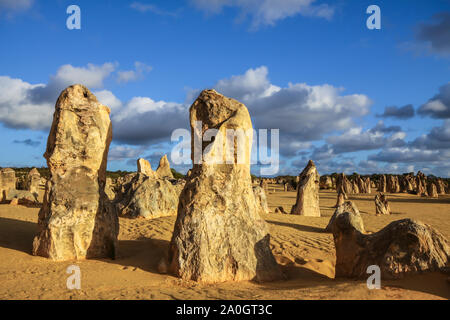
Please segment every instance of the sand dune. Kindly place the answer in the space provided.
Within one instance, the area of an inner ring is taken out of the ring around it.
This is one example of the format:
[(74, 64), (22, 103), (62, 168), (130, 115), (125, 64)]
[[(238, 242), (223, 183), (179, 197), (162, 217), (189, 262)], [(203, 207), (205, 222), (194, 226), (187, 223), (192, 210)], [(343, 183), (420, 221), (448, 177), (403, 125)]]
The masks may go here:
[[(182, 281), (170, 275), (159, 274), (157, 270), (158, 261), (166, 254), (171, 236), (175, 217), (165, 217), (152, 220), (120, 218), (119, 257), (115, 260), (95, 260), (58, 263), (30, 255), (33, 238), (36, 232), (38, 208), (16, 207), (0, 204), (0, 299), (446, 299), (450, 298), (450, 287), (447, 281), (448, 275), (437, 273), (412, 276), (396, 281), (383, 281), (381, 290), (369, 290), (364, 281), (334, 280), (334, 263), (335, 257), (332, 235), (322, 232), (334, 210), (337, 194), (333, 191), (320, 191), (320, 206), (322, 217), (318, 218), (275, 214), (268, 214), (264, 216), (270, 227), (272, 251), (287, 277), (285, 281), (259, 284), (252, 282), (226, 283), (211, 285)], [(350, 199), (355, 201), (363, 216), (366, 229), (371, 232), (376, 232), (389, 223), (404, 218), (413, 218), (432, 225), (450, 239), (450, 195), (432, 199), (403, 194), (388, 194), (393, 214), (389, 216), (375, 216), (374, 195), (351, 195)], [(268, 197), (269, 205), (272, 213), (277, 206), (283, 206), (287, 212), (295, 202), (295, 192), (283, 192), (280, 186), (270, 185)], [(67, 277), (66, 268), (74, 263), (82, 269), (81, 290), (68, 290), (66, 286)]]

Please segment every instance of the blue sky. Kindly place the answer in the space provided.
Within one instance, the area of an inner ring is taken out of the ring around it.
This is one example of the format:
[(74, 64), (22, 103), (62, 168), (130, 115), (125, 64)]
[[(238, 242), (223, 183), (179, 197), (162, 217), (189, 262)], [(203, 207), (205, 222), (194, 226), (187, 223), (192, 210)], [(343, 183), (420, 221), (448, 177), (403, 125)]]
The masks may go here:
[[(162, 154), (171, 152), (170, 134), (174, 129), (188, 126), (188, 109), (200, 89), (212, 88), (247, 104), (256, 128), (280, 129), (280, 174), (298, 174), (310, 158), (316, 161), (321, 174), (345, 171), (365, 174), (382, 172), (399, 173), (419, 170), (450, 178), (450, 1), (357, 1), (269, 0), (105, 1), (76, 1), (0, 0), (0, 150), (0, 166), (44, 166), (43, 155), (54, 105), (60, 91), (70, 84), (81, 82), (89, 87), (103, 103), (111, 107), (114, 135), (108, 166), (110, 170), (135, 170), (137, 157), (147, 157), (154, 168)], [(66, 7), (76, 3), (81, 9), (81, 30), (68, 30)], [(381, 8), (381, 30), (368, 30), (366, 8), (374, 3)], [(176, 168), (185, 172), (186, 166)]]

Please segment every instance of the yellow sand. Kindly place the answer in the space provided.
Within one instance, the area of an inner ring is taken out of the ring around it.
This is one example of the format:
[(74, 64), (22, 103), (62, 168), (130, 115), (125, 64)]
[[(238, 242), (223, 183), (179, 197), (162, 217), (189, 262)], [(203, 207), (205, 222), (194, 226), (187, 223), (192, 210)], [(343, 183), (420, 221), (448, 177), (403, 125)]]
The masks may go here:
[[(119, 258), (115, 260), (95, 260), (72, 262), (53, 262), (43, 258), (30, 255), (32, 242), (37, 229), (36, 221), (39, 209), (19, 206), (0, 205), (0, 299), (391, 299), (450, 299), (450, 287), (447, 281), (448, 276), (440, 273), (425, 274), (394, 281), (383, 281), (381, 290), (369, 290), (364, 281), (334, 280), (334, 267), (335, 255), (332, 235), (321, 232), (331, 216), (336, 199), (336, 192), (320, 192), (321, 218), (312, 218), (275, 214), (269, 214), (264, 216), (270, 227), (272, 247), (275, 257), (288, 277), (286, 281), (260, 284), (252, 282), (227, 283), (208, 285), (182, 281), (170, 275), (159, 274), (157, 270), (158, 261), (166, 254), (172, 231), (175, 217), (168, 217), (151, 220), (120, 219)], [(420, 220), (436, 228), (450, 239), (450, 195), (432, 199), (403, 194), (387, 194), (394, 213), (390, 216), (374, 216), (375, 208), (372, 195), (351, 196), (361, 211), (367, 231), (376, 232), (392, 221), (408, 218)], [(283, 206), (288, 212), (295, 201), (295, 192), (283, 192), (280, 187), (271, 184), (268, 195), (269, 205), (272, 213), (277, 206)], [(66, 286), (67, 277), (66, 268), (74, 263), (81, 268), (81, 290), (68, 290)]]

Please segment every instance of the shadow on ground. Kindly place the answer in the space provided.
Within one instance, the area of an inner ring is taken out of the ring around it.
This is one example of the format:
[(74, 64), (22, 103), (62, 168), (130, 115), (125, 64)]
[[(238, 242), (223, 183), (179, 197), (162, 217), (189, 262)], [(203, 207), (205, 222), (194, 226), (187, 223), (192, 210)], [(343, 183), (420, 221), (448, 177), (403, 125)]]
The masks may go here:
[(11, 249), (23, 252), (31, 255), (32, 249), (32, 245), (34, 237), (37, 233), (37, 223), (0, 217), (0, 247)]
[(298, 224), (288, 223), (270, 220), (267, 220), (267, 222), (275, 225), (289, 227), (296, 229), (300, 231), (310, 232), (319, 233), (323, 233), (325, 232), (323, 228), (320, 228), (312, 226), (307, 226)]

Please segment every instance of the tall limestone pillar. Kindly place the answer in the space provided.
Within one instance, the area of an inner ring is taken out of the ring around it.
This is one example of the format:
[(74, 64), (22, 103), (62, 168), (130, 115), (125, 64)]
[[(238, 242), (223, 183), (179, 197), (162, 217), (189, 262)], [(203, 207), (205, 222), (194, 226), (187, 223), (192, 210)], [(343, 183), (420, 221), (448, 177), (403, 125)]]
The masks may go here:
[[(169, 250), (169, 270), (183, 279), (209, 283), (228, 281), (251, 280), (265, 281), (278, 279), (282, 276), (269, 246), (270, 238), (266, 223), (259, 215), (253, 192), (250, 171), (250, 150), (252, 142), (252, 125), (249, 113), (245, 106), (237, 101), (226, 97), (213, 90), (204, 90), (190, 108), (190, 120), (192, 132), (192, 158), (194, 165), (184, 189), (181, 194), (177, 217)], [(248, 131), (248, 136), (227, 140), (226, 135), (229, 129)], [(217, 133), (211, 143), (197, 140), (210, 133), (209, 128)], [(225, 155), (227, 150), (232, 150), (231, 159)], [(237, 142), (229, 149), (230, 140)], [(198, 152), (204, 155), (200, 160)], [(227, 159), (232, 161), (227, 163)]]
[(98, 102), (95, 96), (85, 87), (81, 85), (73, 85), (64, 90), (59, 97), (56, 103), (52, 126), (48, 139), (45, 156), (51, 176), (46, 186), (43, 206), (39, 213), (39, 232), (33, 243), (33, 254), (59, 261), (103, 257), (115, 258), (116, 248), (118, 230), (118, 217), (110, 204), (104, 191), (106, 176), (107, 157), (110, 143), (112, 138), (112, 131), (109, 109)]

